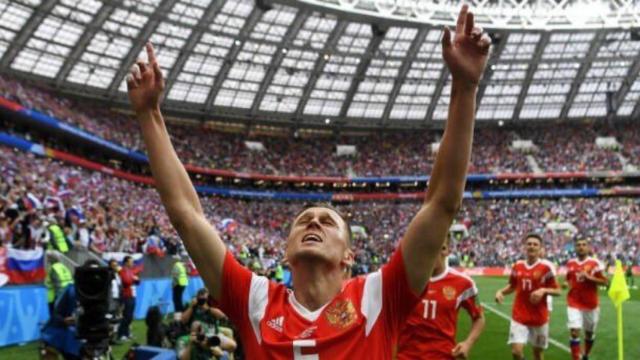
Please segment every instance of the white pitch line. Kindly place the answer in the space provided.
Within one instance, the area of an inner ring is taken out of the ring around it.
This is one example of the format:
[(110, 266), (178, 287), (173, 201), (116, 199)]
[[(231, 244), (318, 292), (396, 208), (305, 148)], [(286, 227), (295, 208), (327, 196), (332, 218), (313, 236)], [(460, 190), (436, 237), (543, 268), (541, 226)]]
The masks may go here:
[[(511, 318), (507, 315), (494, 307), (484, 302), (482, 302), (483, 307), (484, 307), (493, 313), (502, 318), (508, 321), (511, 321)], [(550, 337), (549, 338), (549, 343), (550, 343), (555, 346), (568, 353), (572, 353), (569, 347), (562, 343)]]

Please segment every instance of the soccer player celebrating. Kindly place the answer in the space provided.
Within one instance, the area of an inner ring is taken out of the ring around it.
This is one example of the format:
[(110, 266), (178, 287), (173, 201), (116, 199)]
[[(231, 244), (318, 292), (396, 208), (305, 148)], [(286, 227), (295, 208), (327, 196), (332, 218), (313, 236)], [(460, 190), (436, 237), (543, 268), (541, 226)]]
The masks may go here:
[(577, 238), (575, 242), (575, 250), (578, 257), (568, 261), (566, 279), (570, 289), (567, 298), (567, 304), (568, 326), (570, 330), (570, 347), (573, 360), (581, 360), (581, 354), (580, 333), (583, 328), (585, 334), (585, 346), (582, 360), (587, 360), (595, 339), (594, 334), (599, 318), (599, 308), (598, 285), (606, 285), (608, 281), (604, 273), (604, 265), (598, 260), (590, 256), (591, 250), (589, 240), (582, 238)]
[(534, 359), (539, 360), (543, 359), (544, 350), (548, 347), (549, 311), (547, 300), (548, 295), (558, 296), (561, 291), (557, 283), (554, 267), (549, 261), (540, 259), (543, 242), (541, 235), (531, 233), (525, 237), (526, 260), (517, 261), (512, 267), (509, 283), (506, 287), (497, 291), (494, 299), (500, 304), (504, 301), (504, 296), (516, 292), (512, 313), (509, 340), (514, 360), (524, 360), (524, 347), (528, 341), (532, 346)]
[(452, 221), (461, 204), (472, 143), (476, 92), (488, 58), (491, 39), (474, 25), (474, 17), (465, 4), (459, 15), (454, 35), (447, 27), (442, 40), (443, 56), (452, 76), (452, 86), (448, 120), (424, 202), (410, 224), (396, 252), (381, 270), (368, 275), (347, 280), (344, 274), (353, 262), (349, 226), (338, 212), (327, 206), (316, 206), (303, 210), (293, 221), (286, 242), (285, 256), (292, 273), (293, 291), (264, 277), (253, 274), (239, 264), (225, 247), (216, 230), (207, 220), (189, 176), (174, 151), (161, 114), (160, 105), (165, 84), (152, 44), (147, 44), (148, 62), (138, 61), (127, 78), (129, 98), (141, 126), (156, 187), (171, 221), (179, 234), (211, 293), (221, 309), (237, 327), (247, 359), (389, 359), (401, 326), (411, 311), (420, 300)]
[[(485, 323), (482, 309), (476, 301), (478, 291), (473, 280), (466, 275), (448, 267), (447, 258), (450, 252), (449, 247), (449, 241), (443, 245), (440, 256), (434, 267), (433, 274), (429, 282), (428, 290), (422, 300), (414, 310), (401, 332), (398, 344), (397, 359), (402, 360), (427, 359), (434, 360), (442, 360), (467, 359), (471, 349), (483, 330)], [(457, 326), (458, 312), (460, 308), (464, 308), (472, 319), (471, 331), (465, 340), (457, 344), (455, 342)]]

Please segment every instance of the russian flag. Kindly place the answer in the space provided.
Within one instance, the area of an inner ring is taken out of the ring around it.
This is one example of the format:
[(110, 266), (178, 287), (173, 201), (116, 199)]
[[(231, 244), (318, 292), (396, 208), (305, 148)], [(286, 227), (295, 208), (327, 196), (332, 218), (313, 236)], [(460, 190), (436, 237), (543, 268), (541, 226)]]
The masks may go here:
[(234, 233), (238, 226), (238, 224), (234, 219), (230, 218), (226, 218), (221, 221), (219, 225), (220, 229), (224, 231), (226, 233), (230, 234)]
[(46, 274), (45, 270), (44, 253), (44, 249), (40, 247), (33, 250), (24, 250), (9, 248), (7, 250), (7, 257), (6, 270), (10, 284), (26, 284), (42, 282), (44, 281)]

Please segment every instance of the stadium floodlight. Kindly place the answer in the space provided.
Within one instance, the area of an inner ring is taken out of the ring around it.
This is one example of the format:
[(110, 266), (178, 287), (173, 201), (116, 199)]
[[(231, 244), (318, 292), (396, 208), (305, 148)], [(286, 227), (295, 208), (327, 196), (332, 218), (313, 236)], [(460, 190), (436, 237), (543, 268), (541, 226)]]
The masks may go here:
[[(477, 24), (489, 29), (565, 30), (611, 28), (631, 28), (640, 26), (640, 7), (635, 0), (567, 0), (563, 1), (551, 0), (529, 0), (521, 1), (499, 0), (495, 1), (477, 0), (466, 1), (474, 10)], [(424, 23), (434, 25), (452, 24), (456, 17), (461, 1), (427, 0), (298, 0), (301, 2), (316, 6), (342, 10), (362, 15), (386, 18), (403, 22)]]

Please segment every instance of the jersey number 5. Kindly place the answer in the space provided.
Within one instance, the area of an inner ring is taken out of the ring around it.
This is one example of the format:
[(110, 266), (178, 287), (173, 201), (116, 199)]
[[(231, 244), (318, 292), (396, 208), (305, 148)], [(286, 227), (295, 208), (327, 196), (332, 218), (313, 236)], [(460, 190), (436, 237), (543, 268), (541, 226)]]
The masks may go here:
[(306, 339), (304, 340), (294, 340), (293, 343), (294, 360), (319, 360), (319, 356), (316, 354), (302, 354), (302, 348), (307, 347), (316, 347), (316, 340)]
[(437, 305), (437, 301), (433, 300), (427, 300), (423, 299), (422, 301), (424, 305), (423, 318), (426, 319), (431, 320), (435, 320), (436, 314)]

